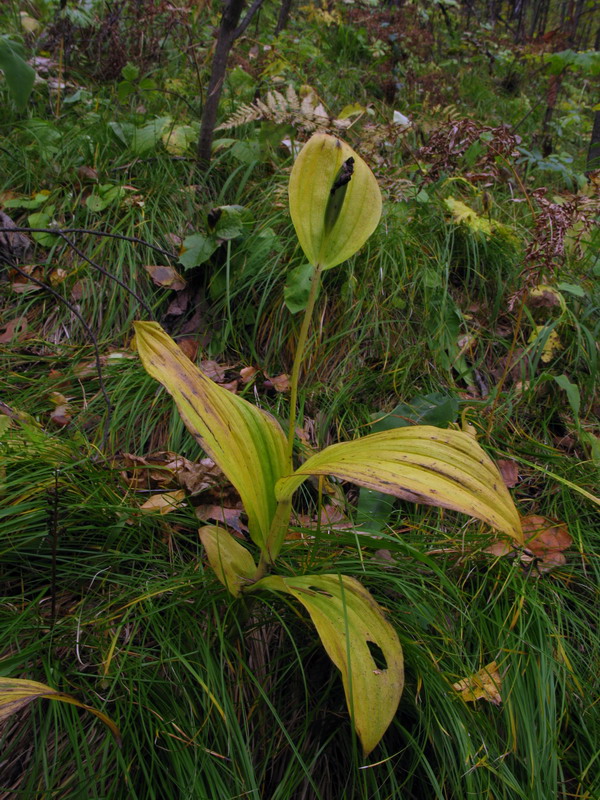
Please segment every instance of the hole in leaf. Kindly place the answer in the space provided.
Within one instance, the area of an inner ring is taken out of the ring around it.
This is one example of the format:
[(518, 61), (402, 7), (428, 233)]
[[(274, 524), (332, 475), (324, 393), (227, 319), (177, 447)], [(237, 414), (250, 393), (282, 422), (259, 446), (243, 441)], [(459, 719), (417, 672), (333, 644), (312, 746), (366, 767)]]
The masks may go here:
[(387, 669), (387, 663), (386, 659), (382, 650), (376, 643), (371, 641), (367, 641), (367, 645), (372, 658), (378, 670), (383, 670)]

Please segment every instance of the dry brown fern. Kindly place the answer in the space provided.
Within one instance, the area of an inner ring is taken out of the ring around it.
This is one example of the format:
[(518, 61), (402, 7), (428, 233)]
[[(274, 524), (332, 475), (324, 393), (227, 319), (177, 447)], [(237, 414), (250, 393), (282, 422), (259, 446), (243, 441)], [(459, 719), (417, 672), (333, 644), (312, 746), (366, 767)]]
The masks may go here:
[(352, 122), (348, 119), (335, 119), (330, 116), (312, 89), (301, 98), (292, 86), (288, 85), (284, 94), (276, 90), (268, 91), (265, 100), (257, 99), (252, 104), (243, 104), (224, 122), (215, 130), (226, 130), (238, 126), (261, 120), (266, 120), (278, 124), (287, 124), (299, 131), (310, 133), (317, 131), (326, 132), (338, 132), (349, 127)]

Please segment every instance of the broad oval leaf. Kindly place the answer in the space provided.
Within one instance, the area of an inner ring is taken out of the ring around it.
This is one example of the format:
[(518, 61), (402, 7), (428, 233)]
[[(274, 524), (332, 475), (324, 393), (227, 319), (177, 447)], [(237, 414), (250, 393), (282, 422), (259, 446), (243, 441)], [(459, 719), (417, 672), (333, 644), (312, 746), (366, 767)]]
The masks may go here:
[(164, 386), (174, 399), (186, 427), (223, 472), (239, 493), (249, 520), (250, 536), (257, 545), (263, 546), (276, 509), (274, 487), (277, 480), (287, 473), (286, 439), (277, 421), (270, 415), (216, 384), (199, 370), (156, 322), (135, 322), (137, 348), (146, 371)]
[(237, 597), (244, 586), (253, 579), (256, 572), (256, 566), (250, 552), (233, 538), (229, 533), (222, 528), (210, 525), (199, 528), (199, 536), (206, 551), (209, 563), (218, 578), (231, 594)]
[(281, 479), (276, 488), (278, 498), (290, 497), (297, 487), (310, 475), (332, 475), (368, 488), (394, 495), (406, 500), (455, 510), (479, 518), (523, 544), (523, 536), (519, 516), (511, 497), (495, 465), (470, 434), (455, 430), (444, 430), (431, 426), (416, 426), (368, 435), (353, 441), (333, 445), (308, 459), (292, 476)]
[(404, 684), (404, 673), (402, 649), (395, 630), (386, 619), (381, 608), (366, 589), (355, 578), (333, 574), (314, 576), (307, 575), (294, 578), (267, 576), (252, 586), (251, 591), (267, 589), (291, 595), (305, 607), (329, 656), (341, 673), (347, 704), (366, 757), (375, 748), (389, 726), (397, 710)]
[(110, 730), (120, 745), (121, 735), (119, 729), (113, 721), (105, 714), (92, 707), (80, 702), (70, 695), (59, 692), (44, 684), (35, 681), (24, 679), (13, 679), (2, 677), (0, 681), (0, 723), (35, 700), (41, 698), (45, 698), (70, 704), (86, 710), (98, 717)]
[(382, 206), (381, 194), (376, 179), (367, 164), (349, 145), (333, 136), (321, 132), (312, 136), (302, 149), (294, 164), (289, 181), (289, 200), (291, 217), (301, 246), (309, 262), (313, 265), (328, 269), (346, 260), (359, 250), (374, 231), (380, 219)]

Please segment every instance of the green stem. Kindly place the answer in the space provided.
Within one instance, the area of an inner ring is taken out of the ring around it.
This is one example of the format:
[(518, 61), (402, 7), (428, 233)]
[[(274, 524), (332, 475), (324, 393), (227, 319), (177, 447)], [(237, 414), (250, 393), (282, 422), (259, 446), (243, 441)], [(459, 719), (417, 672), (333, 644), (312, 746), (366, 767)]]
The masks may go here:
[(299, 376), (309, 329), (318, 292), (322, 270), (321, 265), (316, 265), (312, 274), (309, 295), (297, 345), (291, 376), (290, 411), (290, 415), (286, 455), (290, 466), (290, 472), (293, 472), (293, 450), (297, 412), (297, 405)]

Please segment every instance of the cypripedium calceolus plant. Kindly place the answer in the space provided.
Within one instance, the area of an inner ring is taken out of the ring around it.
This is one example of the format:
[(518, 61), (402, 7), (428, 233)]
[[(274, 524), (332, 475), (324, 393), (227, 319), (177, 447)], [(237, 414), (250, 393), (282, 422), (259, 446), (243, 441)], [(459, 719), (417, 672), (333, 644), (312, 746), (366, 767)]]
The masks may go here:
[[(341, 672), (348, 708), (366, 756), (377, 745), (396, 713), (403, 687), (403, 658), (399, 637), (370, 593), (354, 578), (337, 574), (320, 574), (285, 577), (272, 573), (289, 527), (293, 493), (310, 476), (331, 476), (411, 501), (452, 509), (480, 519), (522, 544), (523, 538), (519, 515), (497, 469), (470, 433), (426, 426), (404, 427), (329, 446), (294, 469), (293, 452), (299, 372), (322, 271), (336, 266), (360, 250), (380, 220), (382, 203), (379, 187), (369, 167), (347, 144), (328, 134), (315, 134), (304, 146), (293, 167), (289, 184), (290, 213), (301, 246), (314, 271), (291, 378), (290, 421), (287, 436), (274, 417), (221, 387), (204, 375), (156, 323), (135, 323), (137, 348), (145, 369), (171, 393), (186, 426), (240, 494), (248, 519), (249, 533), (260, 559), (222, 528), (211, 524), (198, 531), (210, 564), (217, 577), (234, 597), (268, 591), (291, 595), (306, 609), (330, 658)], [(368, 644), (375, 644), (384, 663), (376, 664)]]

